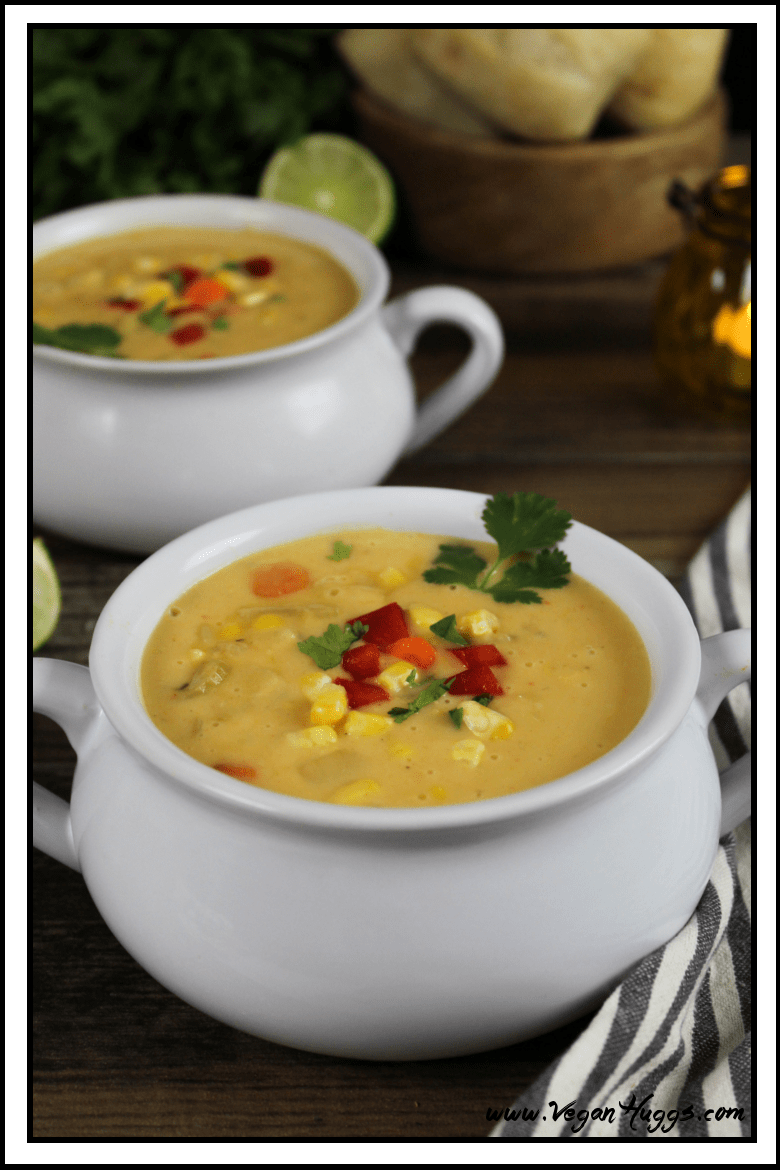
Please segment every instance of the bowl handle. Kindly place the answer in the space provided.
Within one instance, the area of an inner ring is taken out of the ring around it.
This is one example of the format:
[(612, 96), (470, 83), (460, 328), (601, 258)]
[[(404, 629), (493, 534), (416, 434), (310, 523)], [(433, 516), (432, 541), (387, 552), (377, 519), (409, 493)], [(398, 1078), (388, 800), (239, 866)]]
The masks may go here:
[(469, 335), (473, 343), (471, 353), (454, 374), (432, 395), (421, 406), (414, 431), (404, 450), (403, 455), (410, 454), (426, 444), (463, 412), (490, 386), (502, 362), (504, 353), (504, 339), (499, 319), (485, 301), (467, 290), (449, 286), (434, 286), (413, 291), (394, 299), (382, 311), (385, 325), (405, 358), (413, 351), (419, 332), (434, 322), (456, 324)]
[[(751, 679), (751, 660), (752, 638), (750, 629), (738, 629), (716, 635), (701, 641), (702, 663), (697, 696), (707, 720), (711, 720), (720, 703), (733, 688)], [(720, 775), (722, 806), (720, 832), (721, 837), (732, 830), (751, 814), (751, 794), (752, 760), (749, 752), (735, 762)]]
[[(102, 712), (91, 682), (89, 670), (84, 666), (59, 660), (41, 658), (33, 660), (33, 710), (51, 718), (61, 725), (77, 754), (81, 754)], [(33, 781), (33, 845), (80, 873), (80, 867), (73, 836), (69, 803)]]

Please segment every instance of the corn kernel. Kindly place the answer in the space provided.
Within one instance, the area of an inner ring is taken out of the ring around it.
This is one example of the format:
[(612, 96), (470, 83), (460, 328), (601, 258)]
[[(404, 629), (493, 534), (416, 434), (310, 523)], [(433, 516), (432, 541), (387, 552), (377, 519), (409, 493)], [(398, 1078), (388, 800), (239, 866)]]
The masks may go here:
[(228, 622), (219, 631), (218, 636), (220, 640), (229, 641), (239, 637), (243, 631), (241, 625), (236, 622)]
[(391, 590), (396, 588), (405, 583), (407, 579), (404, 573), (393, 567), (389, 567), (378, 574), (378, 579), (385, 589)]
[(145, 307), (152, 307), (162, 300), (167, 299), (173, 296), (175, 292), (174, 288), (168, 281), (160, 280), (155, 280), (146, 284), (141, 287), (140, 296)]
[(122, 274), (113, 277), (109, 285), (109, 289), (111, 292), (128, 295), (135, 291), (137, 283), (134, 277), (128, 274)]
[(414, 754), (414, 750), (410, 745), (403, 743), (394, 743), (389, 746), (389, 754), (395, 758), (408, 760), (412, 758)]
[(257, 616), (251, 623), (251, 629), (259, 631), (282, 627), (284, 620), (280, 615), (269, 613), (265, 613)]
[(329, 674), (319, 671), (315, 671), (303, 675), (300, 680), (300, 686), (302, 691), (306, 698), (313, 700), (317, 697), (324, 687), (329, 686), (334, 682)]
[(350, 736), (366, 737), (373, 736), (383, 733), (388, 727), (393, 725), (393, 721), (389, 716), (355, 711), (351, 711), (347, 717), (344, 727), (346, 734)]
[(84, 273), (80, 273), (69, 282), (71, 288), (83, 290), (87, 290), (97, 288), (103, 280), (104, 276), (103, 272), (97, 269), (91, 269)]
[(217, 279), (234, 293), (240, 292), (246, 289), (250, 286), (250, 282), (249, 278), (234, 270), (228, 269), (220, 269), (213, 275)]
[(340, 787), (331, 798), (332, 802), (345, 805), (360, 805), (365, 803), (380, 792), (380, 786), (376, 781), (366, 779), (354, 781)]
[(404, 661), (399, 661), (384, 670), (376, 679), (377, 684), (391, 693), (396, 693), (410, 685), (407, 681), (409, 675), (414, 671), (415, 675), (419, 674), (418, 669), (411, 663)]
[(240, 302), (243, 306), (252, 307), (268, 299), (270, 292), (264, 289), (251, 292), (244, 295), (240, 298)]
[(471, 700), (467, 700), (461, 704), (465, 724), (472, 733), (483, 738), (501, 739), (510, 737), (514, 730), (514, 725), (507, 717), (481, 704)]
[(470, 766), (474, 767), (478, 764), (485, 749), (484, 744), (477, 740), (473, 739), (459, 740), (452, 746), (452, 759), (463, 761)]
[(287, 742), (292, 746), (298, 748), (324, 746), (337, 742), (338, 736), (331, 726), (316, 726), (287, 734)]
[(347, 712), (348, 706), (347, 692), (343, 687), (333, 683), (328, 686), (324, 686), (317, 694), (310, 711), (310, 722), (314, 725), (332, 725), (340, 721)]
[(492, 635), (499, 627), (499, 618), (489, 610), (481, 609), (462, 616), (456, 621), (457, 629), (462, 633), (468, 633), (475, 637)]
[(444, 615), (434, 609), (420, 606), (421, 607), (412, 607), (409, 612), (413, 623), (421, 628), (428, 629), (434, 624), (442, 619)]
[(158, 258), (151, 256), (138, 256), (133, 261), (133, 266), (137, 272), (147, 274), (155, 271), (160, 268), (162, 263)]

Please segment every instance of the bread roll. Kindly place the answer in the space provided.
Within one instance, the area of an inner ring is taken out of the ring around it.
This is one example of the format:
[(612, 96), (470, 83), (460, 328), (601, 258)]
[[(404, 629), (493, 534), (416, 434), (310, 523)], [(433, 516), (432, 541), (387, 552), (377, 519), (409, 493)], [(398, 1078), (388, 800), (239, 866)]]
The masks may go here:
[(637, 59), (647, 45), (651, 30), (636, 28), (611, 29), (431, 28), (411, 30), (411, 46), (422, 62), (469, 105), (505, 131), (531, 139), (545, 141), (563, 141), (587, 138), (609, 100), (633, 70)]
[(610, 114), (632, 129), (645, 130), (672, 125), (685, 120), (699, 109), (715, 89), (728, 38), (728, 29), (706, 28), (686, 29), (649, 29), (649, 41), (628, 77), (617, 91), (608, 108)]
[(336, 38), (337, 47), (348, 65), (366, 87), (396, 109), (419, 120), (446, 130), (483, 137), (495, 137), (495, 133), (489, 122), (476, 111), (471, 109), (436, 79), (412, 53), (409, 42), (410, 28), (358, 28), (343, 30)]

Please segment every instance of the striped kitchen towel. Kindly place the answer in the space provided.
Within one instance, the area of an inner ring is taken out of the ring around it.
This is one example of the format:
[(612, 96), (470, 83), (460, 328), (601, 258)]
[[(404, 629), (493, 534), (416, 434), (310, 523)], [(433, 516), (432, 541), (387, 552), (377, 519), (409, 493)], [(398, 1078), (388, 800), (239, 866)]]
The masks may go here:
[[(736, 1138), (751, 1136), (751, 825), (749, 819), (721, 840), (709, 882), (690, 921), (668, 944), (647, 956), (613, 992), (571, 1048), (509, 1108), (489, 1136), (507, 1138), (637, 1137)], [(748, 491), (692, 561), (681, 589), (702, 637), (751, 624), (751, 499)], [(721, 769), (750, 749), (750, 688), (747, 682), (732, 690), (711, 723), (710, 738)]]

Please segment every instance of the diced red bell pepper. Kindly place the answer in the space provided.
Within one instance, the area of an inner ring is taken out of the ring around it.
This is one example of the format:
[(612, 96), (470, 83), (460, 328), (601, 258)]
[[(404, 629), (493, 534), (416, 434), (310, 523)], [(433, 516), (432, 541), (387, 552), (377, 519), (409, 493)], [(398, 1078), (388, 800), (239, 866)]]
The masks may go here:
[(274, 266), (272, 261), (266, 257), (254, 257), (244, 261), (243, 266), (247, 273), (254, 277), (263, 277), (270, 274), (273, 270)]
[(341, 665), (354, 679), (360, 680), (373, 677), (380, 673), (381, 668), (380, 651), (377, 645), (369, 643), (348, 649), (342, 656)]
[(199, 305), (185, 305), (172, 308), (166, 310), (166, 315), (173, 318), (186, 314), (202, 311)]
[(432, 665), (436, 658), (436, 650), (431, 644), (421, 637), (408, 637), (400, 639), (389, 646), (387, 652), (397, 658), (410, 662), (421, 669), (426, 670)]
[(192, 266), (184, 264), (174, 266), (159, 274), (159, 279), (169, 279), (174, 273), (180, 278), (182, 291), (201, 276), (201, 270)]
[(493, 644), (471, 645), (466, 647), (448, 648), (451, 653), (466, 666), (471, 667), (479, 665), (493, 666), (507, 665), (506, 660)]
[(368, 632), (362, 635), (364, 641), (378, 645), (380, 649), (386, 650), (395, 642), (402, 638), (407, 638), (409, 633), (403, 611), (398, 603), (394, 602), (356, 618), (350, 619), (350, 623), (358, 621), (368, 626)]
[(141, 306), (141, 302), (137, 300), (118, 297), (107, 300), (106, 304), (113, 308), (118, 308), (128, 312), (138, 310)]
[(362, 681), (356, 681), (340, 677), (335, 679), (335, 683), (343, 687), (347, 691), (348, 705), (352, 709), (375, 703), (387, 701), (390, 697), (388, 692), (379, 685)]
[(479, 694), (502, 695), (504, 691), (490, 667), (486, 665), (475, 665), (454, 676), (449, 691), (450, 695), (474, 695)]
[(207, 334), (205, 328), (199, 324), (193, 323), (181, 327), (168, 334), (169, 339), (178, 345), (183, 346), (198, 341)]

